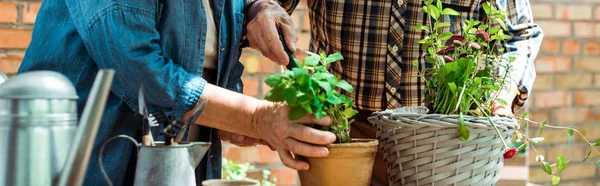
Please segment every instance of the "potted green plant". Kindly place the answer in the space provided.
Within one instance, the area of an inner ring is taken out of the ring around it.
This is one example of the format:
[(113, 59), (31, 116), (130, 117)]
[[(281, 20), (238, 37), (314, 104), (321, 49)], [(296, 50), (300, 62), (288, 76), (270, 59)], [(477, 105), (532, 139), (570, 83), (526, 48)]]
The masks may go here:
[(338, 53), (327, 55), (323, 53), (318, 54), (307, 52), (308, 56), (301, 62), (295, 61), (299, 67), (284, 71), (280, 74), (274, 74), (265, 79), (265, 83), (272, 88), (265, 96), (266, 100), (274, 102), (285, 102), (291, 109), (289, 116), (289, 120), (296, 120), (307, 114), (313, 114), (319, 119), (326, 116), (331, 116), (333, 124), (327, 127), (315, 126), (317, 129), (333, 132), (337, 136), (335, 144), (327, 146), (329, 153), (328, 157), (322, 158), (311, 158), (296, 156), (296, 158), (304, 158), (310, 165), (310, 169), (306, 171), (299, 171), (300, 182), (304, 185), (368, 185), (370, 181), (374, 159), (378, 144), (377, 139), (351, 139), (350, 134), (351, 118), (358, 112), (352, 108), (354, 102), (335, 89), (353, 92), (353, 87), (344, 80), (339, 79), (327, 70), (329, 65), (344, 58)]
[[(529, 146), (537, 154), (536, 159), (542, 163), (544, 171), (552, 176), (552, 184), (560, 183), (560, 175), (569, 161), (566, 157), (558, 155), (556, 164), (550, 164), (538, 153), (533, 145), (542, 141), (543, 137), (530, 138), (526, 132), (529, 122), (538, 125), (542, 129), (548, 127), (565, 129), (569, 138), (576, 133), (582, 136), (589, 145), (588, 157), (592, 151), (600, 155), (595, 146), (600, 146), (600, 139), (594, 143), (589, 141), (575, 129), (567, 127), (550, 126), (545, 122), (535, 122), (527, 119), (526, 114), (520, 118), (513, 116), (495, 116), (492, 112), (495, 105), (508, 106), (507, 102), (499, 97), (499, 93), (508, 89), (512, 80), (508, 75), (511, 71), (511, 64), (516, 58), (505, 57), (502, 43), (512, 37), (504, 33), (507, 13), (486, 2), (481, 5), (487, 16), (484, 20), (465, 20), (462, 25), (462, 33), (456, 34), (443, 29), (451, 25), (443, 21), (443, 16), (456, 16), (460, 14), (452, 9), (443, 7), (441, 1), (425, 0), (422, 11), (428, 15), (428, 25), (413, 25), (412, 28), (428, 34), (419, 41), (426, 53), (424, 66), (418, 61), (413, 62), (414, 67), (423, 69), (416, 78), (422, 78), (426, 85), (424, 107), (407, 107), (375, 113), (368, 120), (387, 129), (382, 131), (380, 138), (388, 168), (390, 184), (427, 185), (494, 185), (499, 179), (498, 175), (503, 166), (503, 160), (516, 156), (517, 152)], [(514, 141), (522, 144), (518, 147), (510, 147), (507, 142)], [(495, 23), (500, 27), (492, 27)]]

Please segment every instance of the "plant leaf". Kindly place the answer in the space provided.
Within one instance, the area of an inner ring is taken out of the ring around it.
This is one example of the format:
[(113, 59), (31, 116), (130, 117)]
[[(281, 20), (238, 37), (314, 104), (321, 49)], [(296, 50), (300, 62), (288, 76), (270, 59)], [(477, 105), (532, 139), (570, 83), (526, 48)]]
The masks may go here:
[(282, 92), (283, 92), (283, 88), (281, 87), (277, 87), (268, 92), (265, 96), (265, 100), (267, 100), (273, 102), (280, 102), (285, 100), (285, 99)]
[(436, 25), (436, 29), (439, 28), (447, 27), (451, 26), (451, 24), (446, 22), (437, 22)]
[(437, 20), (440, 16), (440, 11), (436, 6), (430, 5), (429, 4), (430, 16), (435, 20)]
[(444, 8), (441, 14), (444, 15), (449, 15), (456, 16), (461, 15), (458, 12), (450, 8)]
[(503, 20), (499, 18), (494, 19), (496, 20), (496, 23), (497, 21), (499, 25), (500, 23), (501, 28), (505, 30), (506, 30), (506, 25), (504, 21), (505, 20)]
[(531, 142), (535, 143), (538, 143), (544, 140), (544, 137), (535, 137), (537, 138), (533, 138), (532, 137)]
[(327, 102), (328, 102), (335, 105), (342, 103), (341, 99), (336, 96), (333, 94), (328, 94), (327, 97)]
[(547, 123), (547, 120), (545, 120), (540, 124), (542, 125), (538, 127), (540, 127), (540, 130), (539, 135), (542, 135), (544, 127)]
[(307, 114), (305, 110), (301, 107), (292, 107), (289, 113), (288, 118), (288, 119), (292, 120), (296, 120), (301, 118)]
[(415, 25), (410, 27), (413, 29), (419, 31), (423, 30), (428, 31), (429, 31), (429, 27), (424, 25)]
[(524, 112), (522, 116), (522, 118), (527, 119), (527, 117), (529, 114), (529, 112)]
[(490, 4), (488, 3), (483, 3), (482, 6), (487, 16), (488, 15), (490, 14)]
[(277, 87), (277, 85), (281, 82), (282, 78), (282, 75), (278, 74), (273, 74), (275, 75), (271, 75), (267, 77), (264, 81), (268, 86), (273, 87), (271, 88)]
[(569, 129), (568, 132), (568, 142), (569, 146), (571, 143), (571, 139), (574, 133), (574, 130), (573, 129)]
[(297, 89), (295, 87), (291, 86), (289, 87), (284, 89), (283, 91), (283, 95), (287, 104), (291, 106), (296, 105), (297, 96), (296, 91), (297, 93)]
[(564, 156), (557, 156), (557, 169), (559, 172), (564, 170), (564, 169), (566, 166), (567, 162)]
[(438, 37), (439, 40), (447, 40), (451, 38), (454, 34), (451, 32), (445, 32), (440, 35)]
[(600, 139), (599, 139), (595, 142), (595, 146), (600, 146)]
[(443, 6), (442, 8), (442, 4), (441, 0), (437, 0), (436, 4), (436, 8), (437, 6), (438, 10), (442, 10)]
[(321, 88), (323, 88), (323, 91), (324, 89), (326, 93), (328, 93), (332, 91), (333, 90), (331, 85), (328, 81), (324, 80), (318, 80), (316, 81)]
[(552, 170), (551, 165), (547, 162), (543, 161), (542, 164), (542, 168), (548, 175), (552, 175)]
[(456, 94), (457, 88), (456, 84), (454, 82), (450, 82), (449, 81), (448, 86), (453, 94)]
[(583, 160), (581, 161), (584, 162), (588, 159), (591, 154), (592, 150), (591, 146), (589, 149), (588, 147), (588, 151), (587, 154)]
[(508, 104), (504, 99), (498, 98), (495, 100), (499, 102), (497, 103), (500, 103), (501, 106), (507, 106)]
[(600, 166), (600, 160), (598, 160), (597, 165), (599, 168)]
[(348, 92), (353, 92), (354, 90), (354, 89), (348, 82), (344, 80), (340, 80), (336, 85), (338, 87), (339, 87), (344, 90)]
[(336, 53), (332, 54), (328, 56), (327, 56), (325, 60), (326, 64), (338, 61), (343, 60), (343, 56), (339, 53)]
[(306, 65), (310, 66), (314, 66), (318, 64), (320, 60), (320, 56), (316, 54), (312, 53), (314, 54), (311, 54), (307, 57), (304, 59), (303, 63)]
[(552, 178), (552, 184), (554, 185), (558, 185), (560, 182), (560, 177), (557, 175), (553, 175)]
[(459, 139), (464, 142), (468, 140), (470, 135), (469, 130), (464, 121), (462, 113), (460, 113), (459, 116), (460, 125), (458, 133)]

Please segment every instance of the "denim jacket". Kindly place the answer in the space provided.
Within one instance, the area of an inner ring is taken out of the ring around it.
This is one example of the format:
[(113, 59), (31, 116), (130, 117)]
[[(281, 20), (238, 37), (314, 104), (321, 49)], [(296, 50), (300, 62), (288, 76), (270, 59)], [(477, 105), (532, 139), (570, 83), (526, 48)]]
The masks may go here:
[[(18, 73), (36, 70), (50, 70), (62, 73), (73, 82), (79, 96), (78, 107), (80, 115), (96, 75), (99, 69), (111, 68), (116, 71), (111, 89), (89, 163), (84, 185), (106, 185), (98, 164), (98, 154), (100, 146), (110, 137), (123, 134), (135, 137), (139, 140), (141, 135), (141, 121), (135, 117), (139, 87), (144, 84), (147, 103), (151, 111), (162, 110), (179, 118), (197, 103), (206, 83), (202, 76), (207, 23), (202, 1), (176, 0), (44, 0), (41, 7), (34, 27), (32, 39)], [(238, 60), (241, 53), (240, 43), (244, 18), (243, 10), (247, 2), (240, 0), (213, 0), (214, 19), (219, 33), (218, 75), (216, 85), (240, 92), (242, 88), (241, 77), (243, 66)], [(103, 163), (109, 177), (115, 185), (130, 185), (134, 174), (136, 155), (135, 147), (124, 139), (111, 142), (105, 149)], [(221, 177), (221, 145), (214, 129), (210, 129), (204, 140), (212, 142), (212, 146), (197, 170), (197, 181)], [(158, 128), (152, 132), (155, 138), (161, 139)]]

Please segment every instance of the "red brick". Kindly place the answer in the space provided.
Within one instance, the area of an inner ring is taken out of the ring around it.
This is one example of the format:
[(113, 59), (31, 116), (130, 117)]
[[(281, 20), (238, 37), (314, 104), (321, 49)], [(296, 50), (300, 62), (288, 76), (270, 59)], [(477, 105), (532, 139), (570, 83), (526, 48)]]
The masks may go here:
[(41, 4), (41, 2), (30, 2), (26, 4), (25, 5), (23, 9), (22, 19), (23, 23), (29, 24), (33, 24), (35, 22), (36, 16), (40, 8)]
[[(596, 166), (597, 165), (588, 163), (586, 164), (571, 164), (567, 165), (565, 169), (561, 174), (561, 180), (565, 181), (570, 180), (580, 180), (588, 178), (594, 178), (595, 176), (595, 172)], [(582, 184), (578, 183), (574, 185), (580, 185)]]
[(545, 40), (542, 42), (541, 51), (545, 54), (552, 54), (550, 55), (558, 54), (560, 50), (560, 41), (556, 40), (554, 40), (548, 39), (550, 40)]
[(579, 91), (575, 93), (575, 105), (582, 106), (587, 106), (600, 105), (600, 91), (596, 90), (594, 91)]
[(17, 4), (13, 2), (0, 2), (0, 23), (16, 23), (17, 21)]
[(596, 74), (595, 76), (594, 74), (594, 87), (599, 88), (600, 88), (600, 74)]
[(553, 75), (543, 74), (538, 74), (535, 79), (533, 87), (532, 87), (534, 91), (541, 90), (548, 90), (553, 89), (554, 85), (554, 77)]
[(582, 37), (589, 38), (594, 38), (600, 36), (600, 25), (599, 23), (589, 22), (575, 22), (574, 24), (575, 36), (579, 38), (584, 38)]
[(598, 41), (588, 41), (584, 43), (583, 48), (583, 53), (586, 55), (599, 55), (600, 53), (600, 42)]
[(557, 21), (536, 21), (538, 25), (542, 28), (546, 37), (566, 37), (571, 35), (571, 25), (569, 22)]
[(574, 71), (583, 72), (600, 72), (600, 65), (598, 65), (600, 62), (600, 57), (579, 57), (581, 58), (576, 58), (574, 61), (573, 69)]
[(15, 74), (18, 70), (24, 55), (23, 53), (9, 53), (7, 54), (0, 54), (0, 72), (3, 72), (7, 74)]
[(0, 29), (0, 48), (8, 48), (23, 49), (27, 48), (31, 40), (31, 30), (23, 29)]
[(556, 75), (555, 80), (556, 78), (556, 87), (560, 89), (573, 89), (590, 88), (592, 85), (592, 78), (593, 80), (592, 74), (567, 74), (563, 75)]
[(302, 29), (303, 32), (309, 32), (311, 31), (311, 27), (310, 23), (311, 23), (310, 17), (308, 12), (304, 14)]
[(600, 6), (598, 6), (595, 8), (595, 12), (594, 15), (595, 13), (595, 18), (596, 20), (600, 20)]
[(562, 91), (549, 91), (545, 92), (541, 92), (533, 93), (534, 105), (536, 109), (544, 108), (561, 107), (571, 105), (571, 98), (572, 96), (570, 92)]
[(224, 148), (223, 151), (223, 157), (234, 162), (241, 163), (239, 162), (244, 162), (244, 155), (238, 147), (230, 147), (228, 148)]
[(592, 110), (589, 108), (561, 108), (555, 110), (556, 122), (557, 125), (568, 125), (579, 124), (588, 122), (592, 121), (593, 116), (592, 114)]
[(567, 72), (571, 70), (571, 58), (565, 57), (549, 57), (543, 56), (545, 57), (539, 57), (536, 59), (535, 66), (536, 70), (538, 73), (549, 72)]
[[(580, 126), (576, 128), (576, 129), (592, 143), (598, 139), (599, 139), (598, 133), (599, 135), (600, 133), (600, 127), (596, 126), (598, 125), (596, 124), (592, 125)], [(597, 162), (600, 158), (600, 157), (592, 155), (591, 155), (589, 160), (585, 161), (588, 162)], [(585, 141), (581, 136), (576, 134), (574, 138), (574, 141), (579, 143), (581, 142), (585, 142)]]
[(276, 68), (277, 64), (267, 58), (263, 56), (259, 53), (254, 53), (246, 55), (247, 54), (245, 54), (241, 56), (240, 60), (244, 66), (245, 68), (245, 72), (251, 74), (261, 73), (272, 74), (276, 72)]
[[(531, 111), (528, 116), (531, 121), (540, 122), (544, 121), (545, 120), (550, 120), (551, 116), (551, 112), (549, 111)], [(531, 127), (537, 128), (537, 126), (530, 124)]]
[(592, 8), (594, 7), (587, 5), (583, 5), (570, 4), (566, 5), (561, 5), (557, 6), (556, 14), (556, 18), (563, 20), (591, 20), (592, 18)]
[(277, 151), (275, 151), (271, 150), (268, 146), (262, 145), (260, 145), (255, 147), (258, 154), (258, 159), (257, 163), (265, 164), (272, 163), (276, 163), (280, 161)]
[(576, 40), (564, 40), (562, 46), (562, 53), (565, 55), (576, 55), (580, 53), (580, 42)]
[(552, 4), (541, 4), (537, 3), (539, 4), (531, 4), (531, 7), (534, 19), (536, 20), (543, 19), (552, 19), (554, 16), (554, 5)]
[(297, 180), (297, 171), (294, 170), (289, 168), (283, 167), (279, 168), (273, 169), (271, 171), (271, 179), (274, 178), (278, 179), (276, 181), (277, 186), (278, 185), (295, 185)]
[(310, 33), (302, 33), (298, 35), (299, 39), (297, 43), (297, 47), (302, 50), (305, 51), (309, 49), (309, 47), (311, 39)]
[(258, 87), (259, 83), (258, 79), (250, 77), (244, 77), (246, 78), (242, 78), (242, 83), (243, 81), (244, 86), (243, 90), (244, 94), (255, 97), (258, 95)]

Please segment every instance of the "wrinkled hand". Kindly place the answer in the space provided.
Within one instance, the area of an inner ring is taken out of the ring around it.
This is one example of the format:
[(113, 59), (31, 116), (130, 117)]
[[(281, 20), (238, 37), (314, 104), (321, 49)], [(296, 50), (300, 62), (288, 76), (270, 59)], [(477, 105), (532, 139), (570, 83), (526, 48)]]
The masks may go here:
[(299, 53), (301, 51), (296, 47), (295, 43), (298, 39), (295, 32), (292, 20), (285, 10), (274, 0), (259, 0), (251, 5), (246, 16), (246, 20), (250, 22), (247, 25), (247, 37), (251, 48), (259, 50), (266, 57), (280, 65), (287, 65), (289, 62), (288, 57), (279, 38), (278, 29), (280, 30), (289, 49), (295, 53)]
[(222, 130), (218, 130), (218, 135), (221, 140), (238, 146), (243, 147), (255, 146), (260, 144), (267, 145), (266, 142), (262, 141), (262, 140), (242, 135)]
[(285, 166), (298, 170), (308, 170), (309, 164), (303, 161), (292, 158), (291, 153), (308, 157), (326, 157), (329, 153), (328, 149), (321, 145), (327, 145), (335, 142), (336, 137), (333, 133), (319, 130), (304, 125), (307, 124), (316, 124), (324, 126), (330, 126), (332, 121), (330, 117), (325, 117), (319, 120), (313, 115), (307, 115), (297, 120), (293, 121), (288, 120), (288, 114), (290, 110), (289, 106), (281, 104), (275, 104), (265, 101), (265, 103), (258, 107), (254, 115), (252, 123), (256, 133), (261, 135), (261, 139), (265, 141), (278, 151), (281, 159)]

